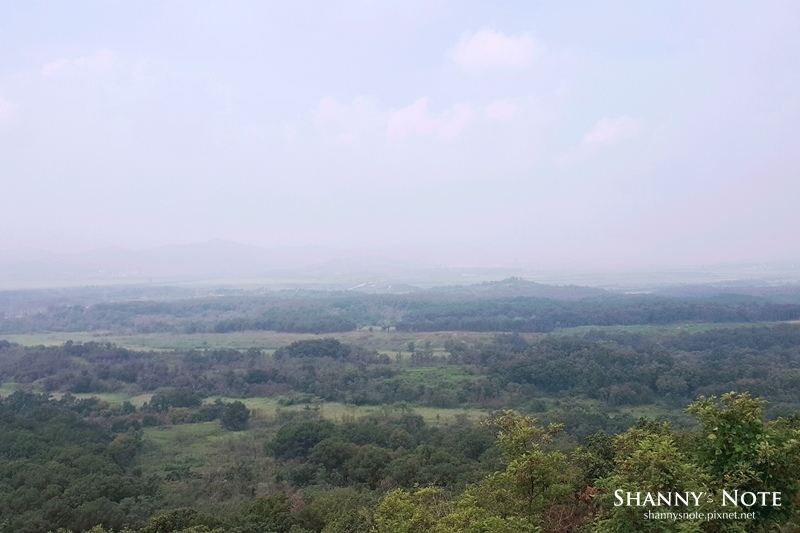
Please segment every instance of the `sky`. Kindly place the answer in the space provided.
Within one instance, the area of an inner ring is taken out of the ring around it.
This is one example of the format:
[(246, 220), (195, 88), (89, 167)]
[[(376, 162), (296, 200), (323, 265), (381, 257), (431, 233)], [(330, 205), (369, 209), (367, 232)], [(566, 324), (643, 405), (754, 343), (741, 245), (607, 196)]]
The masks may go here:
[(800, 260), (800, 3), (794, 1), (620, 2), (431, 0), (377, 1), (32, 1), (0, 0), (0, 250), (28, 247), (59, 251), (119, 246), (131, 249), (221, 239), (270, 248), (317, 246), (348, 248), (413, 246), (475, 251), (492, 260), (550, 268), (606, 266), (635, 267)]

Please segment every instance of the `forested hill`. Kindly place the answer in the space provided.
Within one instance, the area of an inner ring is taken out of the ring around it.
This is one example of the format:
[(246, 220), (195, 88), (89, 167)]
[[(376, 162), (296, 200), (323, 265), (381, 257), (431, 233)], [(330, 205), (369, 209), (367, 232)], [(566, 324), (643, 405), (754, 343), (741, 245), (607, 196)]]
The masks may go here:
[(425, 292), (429, 295), (458, 296), (476, 298), (495, 298), (526, 297), (545, 298), (559, 300), (575, 300), (612, 295), (612, 293), (603, 289), (585, 286), (573, 285), (548, 285), (526, 280), (519, 277), (512, 277), (503, 280), (486, 282), (477, 284), (436, 287)]

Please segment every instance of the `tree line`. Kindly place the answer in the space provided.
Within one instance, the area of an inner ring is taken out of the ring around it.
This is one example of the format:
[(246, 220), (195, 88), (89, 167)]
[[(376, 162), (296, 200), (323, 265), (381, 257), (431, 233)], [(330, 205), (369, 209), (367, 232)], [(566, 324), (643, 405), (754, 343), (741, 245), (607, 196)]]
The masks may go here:
[(556, 329), (592, 325), (658, 325), (693, 322), (728, 323), (734, 322), (749, 323), (797, 320), (800, 316), (800, 305), (794, 300), (740, 297), (625, 295), (594, 290), (577, 292), (565, 287), (566, 293), (555, 290), (543, 293), (551, 296), (512, 296), (506, 291), (496, 289), (485, 292), (475, 289), (466, 292), (434, 290), (398, 295), (383, 295), (334, 292), (293, 292), (255, 296), (247, 294), (166, 300), (99, 302), (83, 305), (59, 302), (0, 314), (0, 334), (34, 333), (44, 331), (110, 331), (118, 334), (175, 333), (220, 333), (255, 330), (301, 333), (330, 333), (351, 331), (365, 327), (395, 328), (400, 331), (419, 332), (440, 331), (513, 332), (549, 332)]

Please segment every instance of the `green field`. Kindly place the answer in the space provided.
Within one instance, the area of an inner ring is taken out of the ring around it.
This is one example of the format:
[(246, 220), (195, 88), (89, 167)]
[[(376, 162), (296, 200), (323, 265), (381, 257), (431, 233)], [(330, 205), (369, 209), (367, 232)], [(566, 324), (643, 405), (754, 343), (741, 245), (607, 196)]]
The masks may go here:
[[(335, 338), (343, 342), (381, 351), (390, 355), (400, 352), (407, 354), (407, 344), (413, 341), (417, 347), (422, 348), (428, 341), (434, 353), (444, 354), (444, 343), (449, 340), (469, 343), (480, 342), (490, 342), (498, 334), (494, 333), (464, 332), (444, 332), (416, 333), (389, 331), (359, 331), (317, 335), (274, 332), (270, 331), (251, 331), (224, 333), (175, 334), (165, 333), (122, 335), (99, 332), (56, 332), (33, 334), (3, 335), (0, 338), (27, 346), (43, 345), (48, 346), (60, 345), (70, 340), (74, 342), (92, 342), (111, 343), (128, 349), (155, 350), (220, 349), (224, 348), (243, 349), (255, 348), (273, 350), (299, 340), (319, 338)], [(542, 334), (523, 334), (526, 339), (540, 338)]]
[(145, 472), (161, 471), (168, 470), (170, 466), (183, 464), (195, 467), (202, 466), (205, 462), (205, 458), (210, 452), (214, 445), (237, 434), (225, 433), (220, 428), (217, 421), (149, 428), (145, 428), (143, 438), (143, 452), (141, 456), (141, 463)]
[[(398, 352), (408, 355), (408, 343), (413, 342), (419, 350), (428, 342), (435, 355), (445, 355), (444, 342), (450, 341), (471, 343), (492, 341), (497, 334), (456, 331), (452, 332), (412, 333), (392, 331), (368, 331), (360, 330), (343, 333), (328, 333), (320, 335), (309, 333), (281, 333), (273, 331), (244, 331), (228, 333), (155, 333), (128, 335), (118, 335), (105, 332), (58, 332), (12, 335), (0, 335), (0, 339), (28, 346), (58, 346), (68, 341), (109, 343), (132, 350), (154, 350), (158, 351), (181, 350), (209, 350), (227, 348), (242, 350), (253, 348), (264, 350), (274, 350), (299, 340), (323, 338), (334, 338), (347, 343), (378, 351), (394, 358)], [(541, 334), (522, 334), (527, 339), (541, 338)]]
[(4, 397), (9, 395), (19, 389), (19, 383), (4, 383), (0, 385), (0, 397)]
[[(435, 356), (447, 356), (444, 346), (447, 341), (474, 343), (489, 343), (500, 333), (490, 332), (438, 332), (418, 333), (361, 329), (357, 331), (316, 335), (262, 331), (249, 331), (225, 333), (205, 333), (183, 334), (161, 333), (122, 335), (105, 332), (55, 332), (31, 334), (1, 335), (0, 339), (28, 346), (42, 345), (47, 346), (61, 345), (68, 341), (111, 343), (127, 349), (161, 351), (199, 349), (248, 349), (252, 348), (270, 351), (299, 340), (319, 338), (335, 338), (343, 342), (374, 349), (394, 359), (398, 353), (408, 357), (407, 345), (412, 341), (419, 350), (428, 342)], [(557, 329), (549, 335), (582, 335), (592, 332), (623, 333), (654, 335), (670, 335), (699, 333), (715, 329), (774, 326), (783, 322), (762, 322), (757, 324), (751, 323), (689, 323), (662, 325), (598, 326), (584, 326)], [(525, 333), (520, 335), (528, 341), (542, 337), (546, 334)]]
[(701, 333), (716, 329), (729, 329), (746, 327), (768, 327), (786, 323), (797, 323), (795, 322), (762, 322), (754, 323), (750, 322), (730, 323), (709, 323), (705, 322), (658, 325), (625, 325), (603, 326), (582, 326), (558, 329), (550, 334), (555, 335), (582, 335), (592, 332), (623, 333), (652, 335), (656, 336), (673, 335), (684, 333), (688, 334)]
[[(326, 402), (300, 403), (292, 405), (280, 405), (281, 397), (255, 398), (240, 399), (220, 396), (214, 396), (206, 399), (207, 404), (219, 399), (227, 402), (238, 400), (244, 403), (251, 411), (252, 417), (257, 420), (275, 420), (281, 412), (295, 412), (312, 411), (327, 419), (339, 421), (352, 417), (358, 418), (366, 415), (386, 413), (398, 408), (394, 406), (358, 406), (336, 402)], [(420, 415), (430, 424), (449, 423), (459, 418), (467, 417), (472, 420), (479, 420), (487, 416), (488, 411), (482, 409), (444, 408), (409, 406), (412, 411)]]

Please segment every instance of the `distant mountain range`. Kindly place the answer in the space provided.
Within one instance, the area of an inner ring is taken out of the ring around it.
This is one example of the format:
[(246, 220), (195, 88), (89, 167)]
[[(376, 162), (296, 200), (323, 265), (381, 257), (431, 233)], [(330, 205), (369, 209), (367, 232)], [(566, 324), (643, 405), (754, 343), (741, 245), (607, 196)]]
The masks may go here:
[(341, 278), (345, 284), (349, 275), (370, 273), (383, 275), (416, 269), (467, 267), (487, 264), (488, 255), (477, 249), (453, 247), (449, 249), (406, 246), (381, 249), (338, 249), (319, 247), (268, 249), (222, 240), (213, 240), (200, 243), (162, 246), (137, 250), (109, 247), (82, 252), (52, 252), (28, 248), (0, 250), (0, 281), (12, 282), (27, 281), (129, 280), (136, 281), (181, 279), (189, 281), (199, 279), (284, 277), (321, 278)]
[(428, 292), (468, 296), (472, 298), (482, 298), (532, 297), (562, 300), (576, 300), (588, 298), (608, 296), (613, 293), (603, 289), (585, 286), (573, 285), (548, 285), (526, 280), (519, 277), (511, 277), (500, 281), (491, 281), (468, 285), (460, 285), (431, 288)]
[[(212, 283), (255, 284), (277, 288), (299, 288), (346, 290), (375, 293), (405, 293), (427, 288), (446, 286), (450, 294), (514, 296), (535, 296), (561, 299), (600, 296), (603, 291), (595, 287), (627, 292), (647, 292), (670, 287), (663, 295), (694, 295), (739, 292), (742, 286), (765, 287), (798, 283), (800, 279), (800, 264), (727, 265), (714, 267), (621, 272), (580, 270), (545, 270), (510, 265), (501, 258), (478, 248), (463, 246), (428, 247), (408, 245), (377, 248), (339, 249), (324, 246), (268, 249), (224, 240), (213, 240), (201, 243), (169, 245), (136, 250), (109, 247), (80, 252), (52, 252), (29, 248), (0, 250), (0, 288), (40, 286), (76, 286), (129, 283)], [(768, 291), (752, 290), (752, 296), (771, 296)]]

